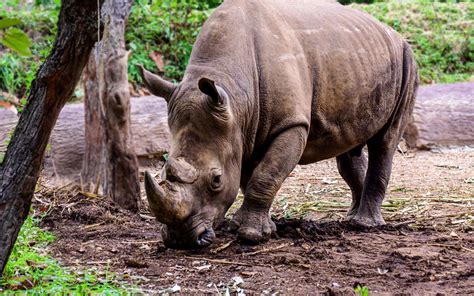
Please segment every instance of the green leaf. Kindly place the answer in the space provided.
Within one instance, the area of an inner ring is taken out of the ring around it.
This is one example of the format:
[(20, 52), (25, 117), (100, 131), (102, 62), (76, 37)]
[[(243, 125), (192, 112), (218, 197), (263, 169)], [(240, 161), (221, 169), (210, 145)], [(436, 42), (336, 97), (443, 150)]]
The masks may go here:
[(30, 56), (31, 54), (30, 47), (32, 43), (28, 35), (21, 30), (16, 28), (11, 28), (5, 32), (3, 39), (0, 39), (0, 42), (4, 44), (7, 47), (17, 52), (21, 55), (26, 56)]
[(0, 30), (3, 29), (20, 24), (21, 22), (21, 20), (20, 19), (10, 18), (2, 18), (4, 19), (0, 19)]

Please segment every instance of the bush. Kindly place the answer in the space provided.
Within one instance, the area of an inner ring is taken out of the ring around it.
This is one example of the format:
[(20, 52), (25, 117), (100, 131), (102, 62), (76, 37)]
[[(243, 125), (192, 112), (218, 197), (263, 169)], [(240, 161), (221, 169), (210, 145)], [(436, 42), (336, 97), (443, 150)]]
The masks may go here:
[(8, 12), (2, 8), (0, 3), (0, 18), (8, 16), (22, 20), (22, 23), (17, 27), (28, 33), (33, 42), (31, 49), (32, 55), (27, 57), (23, 57), (0, 46), (0, 91), (4, 91), (22, 98), (26, 96), (26, 92), (35, 76), (41, 63), (46, 58), (53, 43), (56, 32), (56, 26), (58, 15), (58, 11), (53, 9), (38, 8), (28, 11), (14, 11)]
[(131, 52), (129, 63), (129, 70), (130, 80), (134, 82), (142, 82), (135, 65), (142, 64), (148, 69), (157, 71), (156, 65), (150, 58), (150, 54), (157, 56), (161, 56), (165, 62), (164, 67), (164, 73), (166, 77), (175, 80), (180, 80), (184, 73), (185, 68), (189, 60), (193, 44), (199, 32), (202, 25), (212, 11), (211, 9), (219, 4), (221, 0), (203, 1), (196, 0), (178, 1), (156, 1), (142, 0), (136, 2), (131, 11), (127, 28), (126, 37), (128, 48)]

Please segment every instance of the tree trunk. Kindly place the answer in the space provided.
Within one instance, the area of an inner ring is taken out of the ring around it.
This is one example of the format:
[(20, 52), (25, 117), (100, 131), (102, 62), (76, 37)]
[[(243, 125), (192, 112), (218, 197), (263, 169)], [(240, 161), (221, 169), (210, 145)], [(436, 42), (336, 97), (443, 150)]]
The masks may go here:
[[(95, 43), (98, 29), (97, 24), (98, 2), (93, 0), (63, 0), (59, 17), (57, 39), (50, 54), (40, 69), (35, 80), (32, 84), (27, 104), (22, 113), (6, 153), (4, 161), (0, 168), (0, 275), (4, 269), (21, 227), (28, 214), (49, 136), (57, 119), (61, 109), (72, 94), (81, 74), (83, 68)], [(100, 0), (99, 5), (103, 4)]]
[(114, 1), (108, 0), (104, 5), (102, 16), (105, 26), (103, 40), (98, 46), (100, 54), (96, 55), (91, 55), (85, 80), (86, 142), (86, 150), (83, 164), (82, 177), (84, 182), (97, 191), (99, 184), (103, 185), (103, 193), (111, 197), (116, 203), (125, 208), (134, 211), (138, 210), (138, 204), (140, 191), (138, 175), (138, 164), (132, 143), (130, 117), (130, 97), (127, 72), (128, 60), (124, 39), (125, 25), (133, 0), (124, 0)]
[(100, 185), (103, 185), (105, 174), (105, 132), (103, 122), (103, 116), (102, 112), (104, 112), (99, 99), (99, 83), (97, 73), (97, 67), (99, 52), (99, 46), (97, 43), (91, 54), (83, 73), (84, 89), (85, 133), (85, 151), (82, 164), (81, 181), (89, 191), (97, 193)]
[(103, 33), (105, 38), (103, 43), (101, 65), (100, 89), (105, 108), (105, 122), (104, 126), (106, 133), (106, 182), (104, 189), (106, 194), (122, 207), (137, 212), (140, 193), (138, 162), (132, 144), (130, 110), (130, 95), (128, 81), (128, 53), (125, 48), (125, 26), (133, 0), (115, 0), (107, 3), (113, 3), (105, 20), (107, 30)]

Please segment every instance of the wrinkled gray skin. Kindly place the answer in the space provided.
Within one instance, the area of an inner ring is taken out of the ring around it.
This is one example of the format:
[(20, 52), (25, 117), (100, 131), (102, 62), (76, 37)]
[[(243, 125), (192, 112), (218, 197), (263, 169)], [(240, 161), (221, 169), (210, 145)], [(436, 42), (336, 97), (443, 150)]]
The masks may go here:
[[(167, 99), (172, 140), (171, 151), (160, 184), (146, 173), (146, 189), (150, 206), (158, 221), (165, 223), (163, 235), (166, 246), (177, 248), (193, 248), (208, 246), (215, 237), (214, 231), (235, 199), (240, 186), (244, 194), (244, 202), (233, 218), (231, 225), (241, 239), (255, 243), (267, 240), (276, 229), (270, 218), (269, 210), (275, 195), (285, 179), (297, 164), (307, 164), (336, 156), (339, 172), (352, 190), (352, 202), (347, 219), (359, 225), (375, 226), (384, 224), (380, 208), (390, 176), (393, 154), (412, 110), (418, 83), (415, 63), (409, 45), (395, 32), (365, 13), (337, 4), (316, 1), (254, 0), (228, 0), (213, 13), (205, 24), (195, 44), (183, 81), (176, 86), (143, 69), (144, 81), (151, 92)], [(366, 144), (368, 148), (368, 160), (362, 149)]]

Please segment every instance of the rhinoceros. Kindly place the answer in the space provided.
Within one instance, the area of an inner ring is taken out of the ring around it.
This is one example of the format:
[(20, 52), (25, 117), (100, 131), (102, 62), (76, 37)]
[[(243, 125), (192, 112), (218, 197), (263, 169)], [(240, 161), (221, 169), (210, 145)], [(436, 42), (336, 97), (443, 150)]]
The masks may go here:
[(308, 164), (336, 156), (338, 170), (351, 189), (353, 199), (346, 219), (356, 224), (371, 227), (385, 224), (380, 208), (390, 177), (393, 156), (413, 108), (418, 82), (416, 66), (410, 46), (400, 35), (368, 14), (339, 4), (312, 0), (227, 0), (213, 12), (205, 23), (193, 47), (191, 56), (182, 81), (178, 84), (173, 84), (142, 68), (143, 82), (150, 92), (165, 99), (168, 105), (168, 120), (172, 139), (170, 152), (159, 182), (149, 172), (145, 173), (145, 187), (150, 208), (157, 220), (165, 224), (161, 232), (165, 245), (174, 248), (198, 248), (210, 245), (215, 238), (214, 230), (223, 222), (226, 212), (235, 200), (240, 187), (244, 195), (243, 203), (231, 220), (229, 228), (237, 233), (238, 238), (251, 243), (266, 241), (276, 230), (269, 213), (274, 197), (284, 181), (297, 164)]

